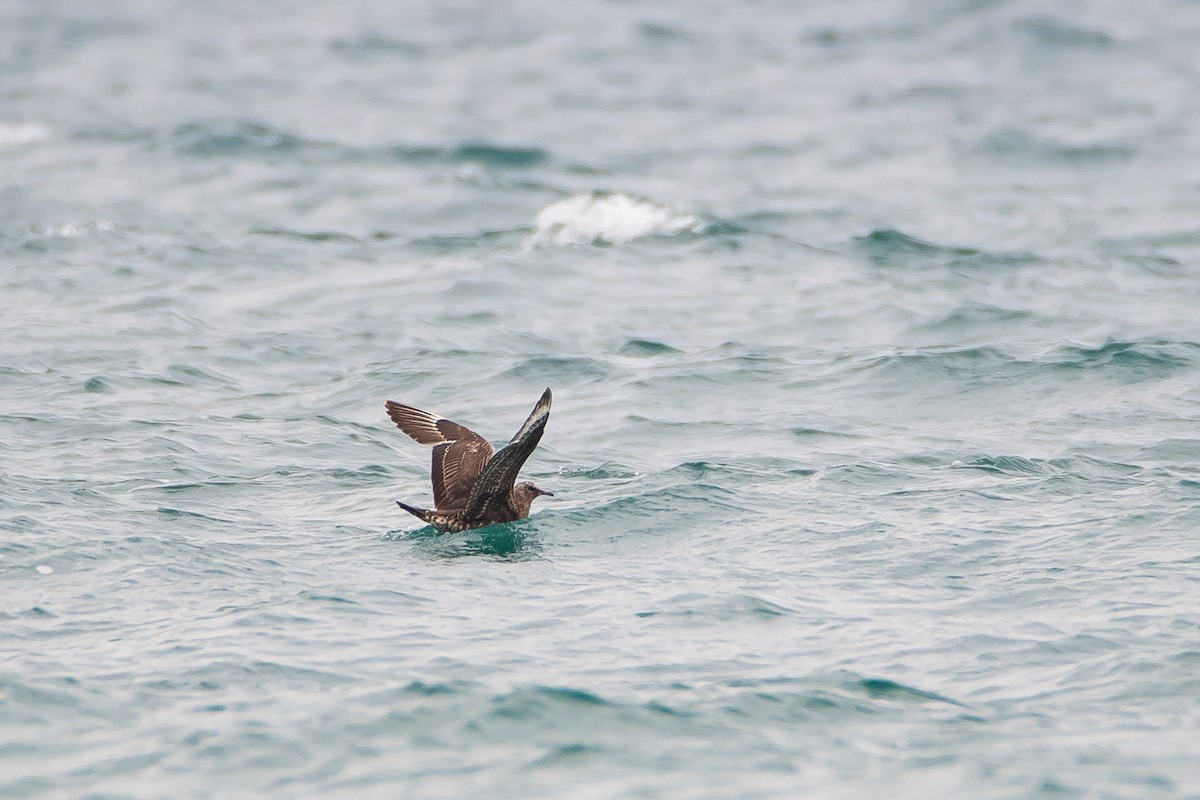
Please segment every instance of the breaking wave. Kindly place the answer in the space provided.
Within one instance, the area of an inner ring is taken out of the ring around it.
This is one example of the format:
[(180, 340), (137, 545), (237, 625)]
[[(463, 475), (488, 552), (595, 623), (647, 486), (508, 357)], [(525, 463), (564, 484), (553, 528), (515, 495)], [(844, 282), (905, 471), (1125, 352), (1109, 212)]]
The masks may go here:
[(528, 246), (562, 246), (596, 244), (620, 244), (648, 236), (669, 236), (704, 233), (709, 224), (691, 212), (679, 212), (659, 203), (624, 193), (591, 192), (576, 194), (548, 205), (537, 214), (534, 221), (535, 229), (527, 242)]

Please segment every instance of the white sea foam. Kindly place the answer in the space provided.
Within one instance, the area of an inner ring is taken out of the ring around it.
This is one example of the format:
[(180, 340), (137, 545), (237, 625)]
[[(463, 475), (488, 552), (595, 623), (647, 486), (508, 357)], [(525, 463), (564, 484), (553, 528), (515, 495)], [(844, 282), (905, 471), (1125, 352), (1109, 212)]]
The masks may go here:
[(64, 238), (75, 238), (96, 232), (111, 232), (114, 228), (113, 223), (106, 221), (96, 222), (69, 222), (58, 224), (39, 226), (34, 226), (31, 230), (36, 233), (47, 237)]
[(676, 235), (687, 232), (702, 232), (706, 223), (694, 214), (675, 211), (668, 207), (645, 199), (622, 193), (593, 192), (577, 194), (555, 202), (542, 209), (535, 218), (535, 230), (527, 242), (528, 246), (551, 245), (579, 245), (593, 243), (620, 244), (648, 235)]
[(6, 123), (0, 122), (0, 148), (43, 141), (50, 137), (50, 131), (45, 127), (32, 123)]

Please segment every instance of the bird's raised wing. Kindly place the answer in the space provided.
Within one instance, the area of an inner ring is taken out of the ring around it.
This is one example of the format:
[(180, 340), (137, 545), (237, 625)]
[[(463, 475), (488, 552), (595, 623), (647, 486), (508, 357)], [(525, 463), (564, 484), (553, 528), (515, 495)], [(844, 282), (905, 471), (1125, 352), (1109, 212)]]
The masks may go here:
[(399, 429), (419, 443), (433, 446), (431, 476), (435, 508), (439, 511), (449, 511), (465, 508), (478, 477), (493, 455), (493, 448), (487, 441), (466, 427), (432, 413), (388, 400), (385, 405), (388, 415)]
[(465, 507), (466, 519), (491, 518), (501, 514), (522, 466), (535, 449), (542, 436), (549, 417), (552, 398), (551, 390), (547, 388), (520, 429), (507, 446), (493, 456), (487, 463), (472, 488)]

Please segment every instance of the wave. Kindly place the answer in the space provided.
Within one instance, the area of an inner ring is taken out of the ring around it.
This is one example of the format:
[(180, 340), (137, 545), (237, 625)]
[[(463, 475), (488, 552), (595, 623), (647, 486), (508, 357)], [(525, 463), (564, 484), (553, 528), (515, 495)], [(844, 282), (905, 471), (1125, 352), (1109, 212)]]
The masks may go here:
[(956, 461), (949, 466), (953, 469), (973, 469), (995, 474), (1008, 475), (1040, 475), (1045, 474), (1045, 462), (1018, 456), (982, 456), (962, 461)]
[(334, 162), (366, 162), (389, 161), (413, 164), (439, 163), (452, 165), (481, 164), (486, 167), (520, 169), (540, 165), (550, 160), (551, 154), (541, 147), (496, 144), (491, 142), (470, 140), (449, 146), (417, 145), (385, 145), (362, 147), (325, 140), (308, 138), (254, 119), (240, 119), (231, 121), (195, 121), (179, 125), (168, 135), (167, 142), (178, 154), (199, 157), (255, 156), (274, 157), (285, 155), (324, 159)]
[(1050, 162), (1074, 164), (1107, 164), (1111, 162), (1129, 160), (1137, 154), (1137, 147), (1125, 142), (1085, 141), (1074, 142), (1041, 136), (1020, 128), (1004, 127), (985, 135), (977, 148), (981, 153), (1006, 159), (1023, 158), (1036, 162)]
[(708, 594), (697, 594), (693, 593), (666, 599), (663, 608), (636, 612), (635, 616), (642, 618), (658, 617), (694, 619), (705, 624), (717, 621), (727, 621), (745, 619), (769, 620), (791, 614), (790, 608), (753, 595), (743, 594), (715, 598)]
[(1062, 495), (1112, 491), (1148, 484), (1148, 472), (1144, 467), (1081, 453), (1049, 458), (1004, 454), (917, 454), (880, 461), (858, 461), (824, 467), (815, 472), (813, 484), (826, 492), (858, 494), (869, 492), (891, 497), (934, 495), (962, 497), (981, 494), (995, 500), (1016, 499), (1005, 494), (1005, 487), (1017, 488), (1025, 498), (1035, 494)]
[(926, 332), (946, 332), (958, 334), (972, 332), (982, 326), (1001, 325), (1023, 326), (1039, 320), (1038, 315), (1029, 311), (1002, 307), (974, 302), (967, 302), (939, 316), (920, 323), (914, 329)]
[(676, 211), (664, 205), (625, 193), (595, 191), (588, 193), (580, 193), (552, 203), (539, 211), (534, 220), (534, 231), (526, 242), (528, 247), (551, 245), (555, 246), (620, 244), (649, 236), (677, 236), (683, 234), (702, 234), (710, 225), (693, 213)]
[(903, 376), (912, 373), (926, 374), (930, 373), (957, 376), (989, 376), (993, 378), (1000, 374), (999, 368), (1004, 366), (1021, 365), (1020, 360), (994, 347), (989, 346), (965, 347), (936, 345), (928, 347), (923, 347), (864, 358), (850, 368), (859, 370), (896, 372)]
[(1111, 35), (1103, 31), (1080, 27), (1047, 17), (1024, 17), (1013, 21), (1012, 26), (1015, 31), (1026, 35), (1038, 44), (1048, 46), (1057, 50), (1064, 47), (1072, 47), (1086, 49), (1107, 49), (1117, 44), (1117, 40)]
[(743, 718), (765, 722), (815, 722), (833, 717), (907, 713), (910, 709), (923, 708), (948, 712), (961, 718), (966, 707), (964, 703), (942, 694), (902, 683), (888, 678), (866, 677), (849, 671), (801, 678), (785, 677), (758, 679), (731, 679), (713, 689), (713, 700), (719, 700), (724, 711)]
[(611, 370), (605, 362), (585, 356), (540, 355), (527, 358), (510, 367), (502, 373), (502, 377), (512, 377), (531, 380), (535, 382), (552, 381), (560, 382), (577, 381), (600, 381), (610, 374)]
[(682, 354), (682, 351), (665, 343), (653, 340), (641, 339), (628, 339), (618, 350), (619, 355), (638, 357), (650, 357), (662, 355), (675, 355)]
[(102, 220), (98, 221), (64, 222), (55, 224), (37, 225), (30, 226), (27, 230), (33, 236), (56, 239), (74, 239), (98, 233), (109, 233), (114, 231), (116, 226), (111, 222)]
[(605, 462), (593, 467), (564, 467), (559, 469), (559, 474), (569, 477), (576, 477), (591, 480), (602, 480), (629, 479), (638, 477), (641, 473), (626, 466), (612, 462)]
[[(662, 474), (649, 474), (633, 479), (619, 479), (608, 481), (608, 485), (584, 490), (583, 505), (566, 511), (550, 510), (544, 513), (557, 537), (565, 532), (573, 529), (580, 538), (598, 534), (608, 538), (641, 538), (660, 535), (671, 530), (685, 530), (689, 524), (696, 523), (711, 529), (745, 515), (746, 509), (737, 492), (721, 484), (727, 476), (715, 475), (706, 479), (693, 473), (673, 474), (669, 470)], [(663, 526), (663, 514), (672, 520), (672, 526)]]
[(287, 156), (308, 162), (329, 163), (368, 163), (389, 162), (409, 164), (445, 164), (449, 166), (480, 166), (490, 169), (521, 169), (538, 166), (551, 161), (550, 151), (535, 146), (507, 145), (473, 139), (447, 145), (401, 144), (355, 145), (304, 136), (257, 119), (242, 118), (230, 120), (195, 120), (178, 125), (166, 132), (140, 127), (85, 128), (73, 132), (72, 138), (78, 142), (123, 144), (138, 143), (172, 149), (179, 155), (197, 158), (269, 158), (273, 160)]
[(364, 240), (357, 236), (342, 231), (328, 230), (314, 230), (308, 231), (274, 227), (253, 228), (249, 233), (256, 235), (289, 239), (311, 242), (348, 242), (361, 244)]
[(1170, 372), (1193, 365), (1200, 356), (1200, 343), (1190, 342), (1174, 342), (1165, 340), (1129, 341), (1109, 340), (1098, 346), (1090, 347), (1078, 345), (1063, 346), (1056, 351), (1054, 360), (1063, 366), (1087, 369), (1106, 367), (1117, 367), (1152, 373)]
[(1138, 456), (1149, 461), (1162, 462), (1170, 464), (1191, 464), (1200, 465), (1200, 438), (1169, 438), (1150, 445), (1144, 446)]
[(327, 46), (330, 51), (349, 59), (361, 59), (365, 57), (387, 55), (402, 56), (418, 56), (426, 53), (426, 48), (418, 43), (373, 33), (350, 38), (342, 37), (332, 39)]
[(49, 129), (34, 123), (0, 123), (0, 149), (20, 145), (31, 144), (46, 141), (52, 135)]
[(1089, 483), (1110, 480), (1124, 480), (1143, 471), (1141, 466), (1081, 454), (1071, 456), (1051, 458), (1029, 458), (1013, 455), (985, 455), (952, 462), (949, 467), (953, 469), (972, 469), (994, 474), (1019, 477), (1034, 476), (1070, 478)]
[(537, 560), (544, 548), (537, 534), (537, 514), (526, 519), (453, 534), (444, 534), (429, 526), (410, 531), (389, 531), (381, 536), (381, 540), (403, 542), (412, 546), (414, 553), (431, 560), (440, 561), (451, 561), (461, 558), (482, 558), (488, 560), (507, 562)]
[[(353, 703), (388, 711), (384, 714), (385, 728), (400, 721), (407, 728), (415, 716), (434, 720), (439, 706), (452, 708), (455, 714), (442, 718), (448, 725), (467, 717), (471, 730), (478, 730), (487, 735), (495, 728), (510, 729), (534, 724), (541, 731), (548, 725), (565, 734), (595, 736), (618, 736), (632, 727), (663, 724), (687, 724), (692, 714), (655, 700), (633, 701), (608, 698), (595, 691), (576, 687), (548, 685), (520, 685), (497, 693), (478, 683), (464, 680), (435, 682), (415, 680), (401, 688), (381, 690), (355, 699)], [(501, 735), (495, 740), (502, 741), (508, 737)]]
[(231, 124), (204, 122), (192, 122), (177, 126), (169, 137), (177, 153), (186, 155), (201, 156), (232, 155), (247, 153), (269, 154), (294, 152), (303, 149), (330, 148), (329, 143), (308, 140), (296, 134), (284, 131), (254, 120), (239, 120)]
[(1182, 370), (1193, 368), (1200, 359), (1200, 343), (1159, 340), (1139, 341), (1110, 341), (1098, 346), (1064, 345), (1040, 354), (1017, 355), (992, 346), (963, 347), (944, 345), (927, 346), (862, 358), (848, 369), (893, 372), (908, 379), (913, 375), (938, 375), (972, 379), (982, 385), (991, 385), (1000, 380), (1011, 380), (1048, 371), (1077, 370), (1105, 371), (1122, 380), (1136, 380), (1168, 377)]
[(911, 266), (936, 265), (960, 268), (990, 268), (1023, 266), (1039, 262), (1039, 256), (1025, 251), (1009, 251), (993, 252), (971, 247), (939, 244), (890, 228), (877, 228), (864, 235), (854, 237), (851, 241), (852, 247), (877, 265), (884, 266)]
[(434, 150), (435, 160), (445, 160), (455, 163), (479, 163), (492, 167), (526, 168), (539, 165), (551, 159), (548, 151), (537, 147), (502, 146), (484, 142), (466, 142), (448, 150)]

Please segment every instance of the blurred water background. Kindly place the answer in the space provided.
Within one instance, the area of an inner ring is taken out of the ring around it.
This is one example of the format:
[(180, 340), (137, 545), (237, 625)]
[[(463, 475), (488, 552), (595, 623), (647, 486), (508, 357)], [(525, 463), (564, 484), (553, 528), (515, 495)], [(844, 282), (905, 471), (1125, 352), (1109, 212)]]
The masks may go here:
[[(1054, 3), (1014, 0), (483, 3), (4, 0), (0, 4), (0, 794), (7, 797), (1200, 798), (1200, 4), (1190, 0)], [(436, 537), (392, 502), (429, 503), (428, 456), (383, 416), (385, 398), (436, 410), (503, 443), (546, 385), (555, 389), (555, 413), (525, 474), (556, 493), (526, 522), (458, 536)]]

